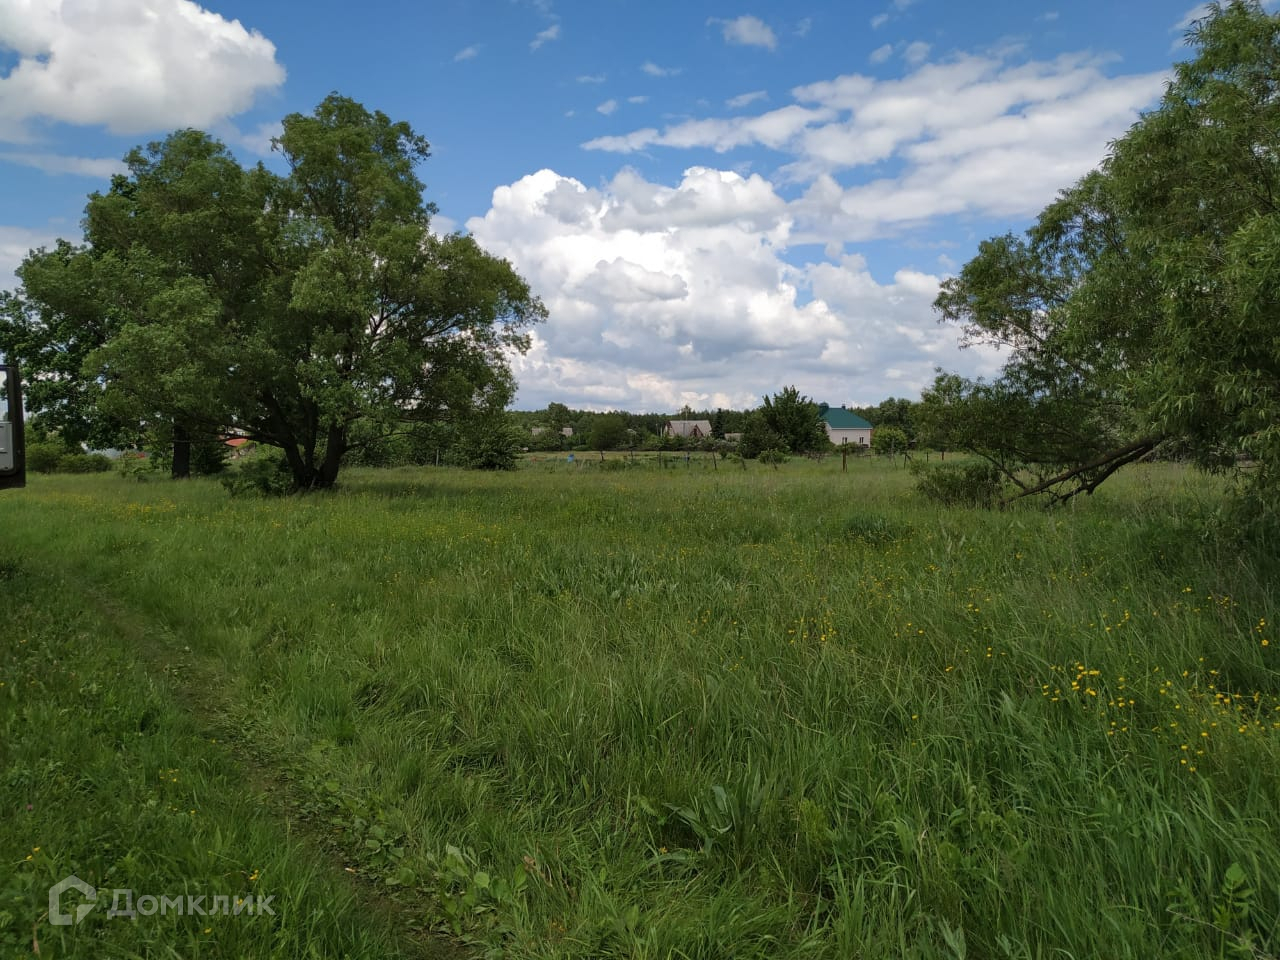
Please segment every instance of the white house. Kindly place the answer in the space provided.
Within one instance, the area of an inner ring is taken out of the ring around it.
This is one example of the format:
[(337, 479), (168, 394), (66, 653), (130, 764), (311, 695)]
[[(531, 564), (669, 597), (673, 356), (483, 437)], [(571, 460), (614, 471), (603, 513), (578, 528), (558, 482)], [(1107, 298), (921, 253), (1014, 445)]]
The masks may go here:
[(843, 407), (828, 407), (820, 413), (828, 434), (832, 443), (838, 446), (845, 443), (853, 445), (870, 446), (873, 426), (863, 418)]

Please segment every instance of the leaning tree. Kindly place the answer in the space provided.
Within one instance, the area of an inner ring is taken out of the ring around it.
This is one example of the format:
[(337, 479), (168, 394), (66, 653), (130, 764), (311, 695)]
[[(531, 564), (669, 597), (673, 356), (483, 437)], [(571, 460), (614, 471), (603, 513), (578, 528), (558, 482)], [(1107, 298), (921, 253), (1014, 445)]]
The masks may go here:
[(1275, 485), (1280, 474), (1280, 342), (1273, 334), (1280, 299), (1280, 20), (1252, 0), (1237, 0), (1213, 5), (1187, 36), (1194, 57), (1178, 66), (1159, 107), (1146, 114), (1113, 146), (1102, 164), (1044, 210), (1025, 236), (1006, 235), (985, 242), (957, 276), (945, 282), (935, 304), (944, 321), (961, 324), (967, 341), (997, 344), (1009, 351), (1006, 367), (993, 383), (969, 382), (944, 374), (925, 395), (919, 415), (930, 436), (991, 460), (1015, 487), (1014, 498), (1043, 492), (1058, 500), (1093, 490), (1122, 466), (1173, 443), (1207, 467), (1247, 464), (1256, 489)]

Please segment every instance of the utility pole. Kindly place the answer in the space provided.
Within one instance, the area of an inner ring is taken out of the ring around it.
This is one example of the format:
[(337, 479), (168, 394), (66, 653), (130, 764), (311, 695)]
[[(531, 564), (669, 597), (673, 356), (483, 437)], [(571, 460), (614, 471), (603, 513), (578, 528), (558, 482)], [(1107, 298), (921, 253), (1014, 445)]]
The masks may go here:
[(26, 471), (23, 410), (20, 375), (16, 365), (0, 365), (0, 489), (25, 487)]

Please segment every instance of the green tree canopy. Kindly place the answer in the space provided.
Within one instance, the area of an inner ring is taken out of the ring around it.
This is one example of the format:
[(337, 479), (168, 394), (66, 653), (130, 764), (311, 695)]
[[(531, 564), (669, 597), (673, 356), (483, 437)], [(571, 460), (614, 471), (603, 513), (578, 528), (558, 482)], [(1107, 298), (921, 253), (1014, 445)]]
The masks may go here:
[(966, 383), (943, 377), (926, 396), (920, 415), (929, 432), (990, 459), (1020, 488), (1018, 495), (1047, 492), (1060, 499), (1092, 490), (1120, 467), (1175, 439), (1208, 467), (1252, 461), (1254, 481), (1273, 486), (1280, 463), (1280, 344), (1273, 332), (1280, 300), (1280, 56), (1280, 20), (1252, 0), (1213, 4), (1187, 35), (1195, 56), (1179, 65), (1161, 103), (1118, 140), (1101, 166), (1048, 206), (1025, 237), (1005, 236), (986, 241), (958, 276), (945, 283), (935, 305), (944, 319), (963, 325), (968, 341), (999, 344), (1010, 352), (1004, 371), (994, 383)]
[(900, 428), (895, 426), (876, 427), (872, 435), (872, 448), (875, 453), (885, 455), (894, 455), (907, 452), (909, 445), (907, 434)]
[(614, 413), (607, 413), (596, 418), (587, 439), (588, 446), (599, 451), (619, 449), (627, 444), (628, 436), (626, 422), (621, 415)]
[(107, 306), (99, 296), (96, 263), (84, 248), (59, 239), (52, 249), (42, 249), (29, 255), (17, 270), (20, 285), (17, 290), (0, 292), (0, 353), (21, 364), (25, 372), (25, 400), (29, 409), (38, 415), (32, 424), (34, 434), (58, 433), (64, 442), (74, 444), (84, 442), (104, 447), (120, 442), (128, 433), (125, 425), (99, 411), (100, 385), (81, 374), (85, 361), (107, 338), (110, 320)]
[[(825, 427), (821, 419), (819, 405), (801, 394), (795, 386), (787, 386), (772, 397), (764, 397), (762, 406), (758, 411), (760, 421), (767, 430), (781, 439), (783, 451), (794, 453), (807, 453), (824, 449), (828, 446), (829, 442)], [(776, 444), (767, 444), (762, 450)]]
[[(91, 279), (81, 305), (59, 285), (29, 285), (6, 300), (7, 330), (28, 338), (13, 354), (35, 372), (32, 344), (55, 319), (98, 310), (106, 331), (69, 380), (104, 384), (98, 407), (124, 419), (172, 422), (175, 436), (219, 436), (233, 430), (283, 450), (298, 489), (331, 486), (349, 449), (417, 424), (500, 414), (515, 389), (506, 356), (527, 349), (526, 327), (545, 318), (544, 307), (506, 261), (487, 255), (470, 237), (433, 235), (416, 168), (428, 155), (428, 144), (406, 124), (333, 94), (310, 115), (291, 114), (274, 144), (287, 164), (286, 176), (240, 166), (221, 143), (198, 131), (183, 130), (126, 156), (128, 172), (115, 178), (106, 194), (91, 195), (85, 217), (87, 248), (58, 248)], [(27, 265), (45, 264), (51, 254), (38, 250)]]

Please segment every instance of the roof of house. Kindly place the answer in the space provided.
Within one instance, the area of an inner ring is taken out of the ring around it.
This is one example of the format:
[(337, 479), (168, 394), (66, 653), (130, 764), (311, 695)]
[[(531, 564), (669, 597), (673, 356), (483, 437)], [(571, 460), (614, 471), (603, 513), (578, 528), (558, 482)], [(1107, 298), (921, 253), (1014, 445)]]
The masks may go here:
[(833, 429), (872, 429), (872, 424), (860, 416), (842, 407), (829, 407), (822, 415), (823, 420)]
[(710, 420), (668, 420), (667, 425), (675, 436), (690, 436), (696, 431), (704, 435), (710, 435), (712, 431)]

